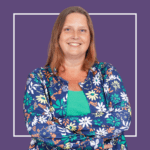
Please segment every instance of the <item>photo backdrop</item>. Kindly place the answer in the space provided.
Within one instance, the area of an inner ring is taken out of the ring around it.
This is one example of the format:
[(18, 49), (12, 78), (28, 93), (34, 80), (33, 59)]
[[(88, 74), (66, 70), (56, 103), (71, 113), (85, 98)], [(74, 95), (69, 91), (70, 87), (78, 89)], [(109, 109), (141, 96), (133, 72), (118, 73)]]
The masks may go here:
[(108, 62), (114, 65), (122, 78), (125, 87), (131, 104), (132, 114), (132, 120), (130, 128), (125, 134), (129, 150), (137, 149), (146, 149), (148, 141), (148, 131), (149, 119), (148, 112), (150, 103), (148, 94), (149, 84), (148, 76), (149, 72), (149, 52), (150, 48), (148, 44), (150, 40), (149, 35), (150, 20), (149, 17), (150, 13), (149, 6), (149, 2), (145, 1), (118, 1), (120, 0), (104, 1), (101, 0), (97, 1), (59, 1), (61, 0), (55, 1), (50, 0), (48, 1), (43, 1), (37, 0), (27, 1), (9, 0), (9, 1), (0, 1), (1, 20), (0, 29), (0, 46), (1, 81), (1, 107), (0, 111), (2, 116), (1, 120), (2, 140), (1, 145), (2, 149), (9, 149), (24, 150), (28, 149), (29, 143), (31, 138), (27, 131), (24, 120), (23, 109), (23, 99), (25, 88), (25, 84), (27, 79), (27, 75), (33, 71), (36, 68), (44, 66), (47, 60), (48, 46), (51, 36), (52, 29), (58, 15), (62, 10), (70, 6), (82, 6), (90, 15), (93, 22), (95, 34), (95, 40), (98, 62)]

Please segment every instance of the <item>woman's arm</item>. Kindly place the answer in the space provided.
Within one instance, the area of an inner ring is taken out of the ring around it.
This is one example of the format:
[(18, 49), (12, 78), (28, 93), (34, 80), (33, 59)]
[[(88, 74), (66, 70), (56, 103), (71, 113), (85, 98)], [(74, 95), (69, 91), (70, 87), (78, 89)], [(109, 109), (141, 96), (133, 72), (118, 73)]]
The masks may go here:
[[(68, 131), (63, 124), (59, 124), (56, 122), (52, 120), (52, 115), (50, 111), (50, 106), (47, 99), (48, 99), (47, 88), (43, 85), (42, 81), (38, 75), (37, 76), (36, 70), (31, 73), (28, 76), (25, 89), (24, 96), (23, 106), (25, 123), (28, 131), (31, 136), (45, 143), (50, 146), (56, 147), (60, 147), (66, 149), (73, 148), (71, 149), (75, 149), (85, 146), (83, 145), (91, 146), (93, 150), (99, 143), (103, 143), (103, 139), (99, 139), (95, 137), (93, 137), (89, 139), (88, 138), (84, 136), (79, 134), (76, 134), (72, 131)], [(104, 145), (102, 145), (98, 147), (104, 147)]]
[(95, 106), (97, 110), (97, 112), (93, 114), (89, 114), (81, 116), (73, 117), (68, 117), (63, 121), (66, 122), (68, 121), (68, 124), (64, 124), (67, 129), (72, 130), (68, 127), (70, 127), (71, 122), (74, 122), (74, 126), (75, 126), (77, 130), (76, 132), (81, 132), (85, 135), (90, 135), (92, 130), (96, 137), (102, 138), (106, 138), (111, 139), (117, 137), (125, 131), (129, 129), (131, 122), (131, 109), (129, 100), (124, 86), (121, 78), (115, 67), (111, 64), (107, 63), (103, 70), (104, 77), (103, 78), (103, 85), (105, 96), (104, 94), (106, 101), (106, 108), (103, 102), (98, 102), (97, 106)]

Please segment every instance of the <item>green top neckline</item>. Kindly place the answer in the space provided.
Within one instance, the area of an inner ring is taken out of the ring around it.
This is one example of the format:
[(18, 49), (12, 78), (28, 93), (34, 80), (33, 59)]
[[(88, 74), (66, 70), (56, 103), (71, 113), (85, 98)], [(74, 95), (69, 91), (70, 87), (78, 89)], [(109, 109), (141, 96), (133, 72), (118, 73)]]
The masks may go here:
[(69, 90), (67, 91), (76, 92), (83, 92), (83, 90), (79, 91), (75, 91)]

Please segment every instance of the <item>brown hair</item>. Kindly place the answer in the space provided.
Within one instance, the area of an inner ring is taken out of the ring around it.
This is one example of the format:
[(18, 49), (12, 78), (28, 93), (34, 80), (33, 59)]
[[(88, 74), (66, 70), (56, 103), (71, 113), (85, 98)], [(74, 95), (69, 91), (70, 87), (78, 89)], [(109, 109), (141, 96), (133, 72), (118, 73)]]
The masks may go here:
[[(75, 13), (79, 13), (85, 15), (87, 19), (87, 23), (90, 31), (90, 42), (88, 50), (87, 49), (85, 59), (81, 68), (81, 70), (86, 71), (88, 71), (89, 69), (93, 72), (93, 76), (94, 74), (93, 70), (91, 68), (95, 62), (98, 62), (97, 57), (96, 51), (95, 48), (94, 33), (93, 24), (91, 19), (87, 11), (81, 7), (77, 6), (73, 6), (65, 9), (60, 13), (56, 20), (55, 24), (54, 24), (52, 32), (51, 37), (49, 44), (48, 53), (48, 57), (47, 61), (45, 65), (45, 67), (49, 65), (50, 65), (52, 71), (55, 76), (58, 75), (58, 71), (60, 66), (62, 65), (63, 69), (64, 68), (63, 72), (65, 71), (65, 67), (61, 64), (64, 62), (64, 56), (63, 52), (60, 47), (59, 44), (59, 39), (64, 23), (66, 18), (68, 14)], [(57, 74), (54, 73), (54, 69), (56, 66)]]

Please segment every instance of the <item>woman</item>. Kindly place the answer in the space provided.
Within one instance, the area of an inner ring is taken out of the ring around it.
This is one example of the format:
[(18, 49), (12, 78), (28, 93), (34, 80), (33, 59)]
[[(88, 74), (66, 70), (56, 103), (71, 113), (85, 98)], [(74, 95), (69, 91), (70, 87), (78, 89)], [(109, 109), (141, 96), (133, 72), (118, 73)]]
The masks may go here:
[(45, 66), (40, 68), (34, 69), (28, 76), (25, 89), (23, 106), (26, 125), (28, 131), (31, 136), (31, 142), (28, 150), (57, 149), (92, 149), (127, 150), (127, 145), (124, 132), (129, 129), (131, 122), (131, 109), (124, 85), (120, 76), (116, 69), (112, 64), (104, 62), (97, 62), (94, 38), (94, 31), (91, 19), (87, 12), (82, 7), (69, 7), (61, 12), (56, 21), (52, 33), (47, 62)]

